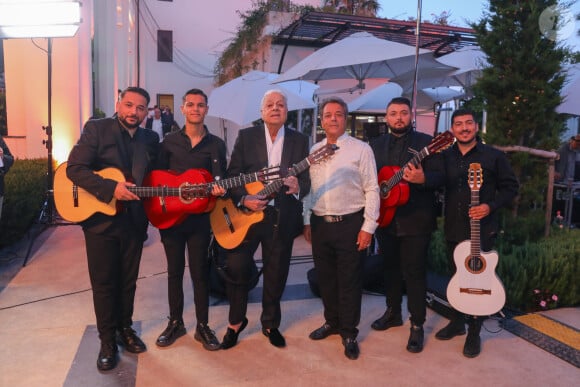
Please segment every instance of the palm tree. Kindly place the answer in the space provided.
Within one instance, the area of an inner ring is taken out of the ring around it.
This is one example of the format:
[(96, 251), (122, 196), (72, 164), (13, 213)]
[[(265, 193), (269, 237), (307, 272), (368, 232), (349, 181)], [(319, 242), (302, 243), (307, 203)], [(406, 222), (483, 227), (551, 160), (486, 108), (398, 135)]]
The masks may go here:
[(362, 16), (372, 16), (376, 17), (377, 13), (381, 8), (379, 2), (376, 0), (325, 0), (323, 6), (323, 10), (328, 11), (333, 11), (339, 13), (343, 13)]

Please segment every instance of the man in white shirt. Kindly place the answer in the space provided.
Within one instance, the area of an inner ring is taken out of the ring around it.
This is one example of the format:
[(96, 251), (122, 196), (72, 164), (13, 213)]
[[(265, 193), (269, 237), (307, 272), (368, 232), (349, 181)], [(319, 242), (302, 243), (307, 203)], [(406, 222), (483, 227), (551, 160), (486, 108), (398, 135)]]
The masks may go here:
[(312, 152), (327, 144), (336, 144), (338, 148), (330, 159), (310, 167), (311, 191), (304, 199), (304, 236), (307, 241), (311, 242), (315, 266), (319, 280), (319, 287), (324, 306), (325, 323), (309, 335), (312, 340), (321, 340), (332, 334), (341, 334), (346, 357), (353, 360), (359, 357), (359, 347), (356, 339), (358, 334), (357, 326), (360, 320), (362, 293), (362, 262), (377, 226), (377, 219), (379, 215), (379, 191), (376, 166), (372, 150), (368, 144), (348, 135), (346, 129), (348, 110), (346, 103), (341, 98), (331, 98), (322, 102), (320, 109), (322, 119), (321, 123), (327, 138), (313, 146)]
[(155, 107), (153, 113), (153, 117), (151, 117), (147, 118), (145, 126), (147, 129), (151, 129), (159, 135), (160, 142), (164, 139), (163, 123), (161, 115), (161, 110), (157, 107)]

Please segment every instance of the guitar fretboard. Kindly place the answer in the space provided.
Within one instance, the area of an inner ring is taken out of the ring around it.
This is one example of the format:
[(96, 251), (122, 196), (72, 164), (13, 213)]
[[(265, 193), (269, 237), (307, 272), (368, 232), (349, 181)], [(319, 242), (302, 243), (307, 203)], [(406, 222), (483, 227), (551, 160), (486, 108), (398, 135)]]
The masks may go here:
[[(471, 257), (479, 257), (481, 249), (480, 248), (480, 220), (475, 220), (477, 219), (470, 218), (470, 224), (471, 246)], [(478, 206), (479, 204), (479, 190), (471, 190), (471, 207)]]
[[(278, 179), (264, 187), (257, 195), (264, 195), (268, 196), (272, 195), (280, 190), (283, 185), (283, 179)], [(308, 157), (307, 157), (289, 169), (287, 176), (295, 176), (308, 169), (310, 165), (310, 161)]]
[(140, 197), (146, 198), (160, 196), (181, 196), (181, 187), (169, 187), (165, 186), (153, 187), (140, 187), (135, 186), (131, 187), (128, 187), (128, 190)]
[(420, 163), (425, 157), (429, 155), (429, 150), (425, 147), (418, 153), (408, 162), (401, 168), (388, 180), (386, 184), (386, 188), (385, 192), (388, 192), (394, 187), (401, 181), (403, 176), (404, 170), (407, 166), (411, 164), (416, 165)]

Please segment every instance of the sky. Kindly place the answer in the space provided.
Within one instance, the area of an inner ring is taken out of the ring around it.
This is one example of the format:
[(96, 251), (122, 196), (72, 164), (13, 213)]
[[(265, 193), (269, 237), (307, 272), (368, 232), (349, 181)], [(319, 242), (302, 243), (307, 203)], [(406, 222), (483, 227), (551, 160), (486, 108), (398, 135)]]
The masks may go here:
[[(433, 15), (438, 16), (445, 11), (450, 12), (449, 24), (457, 26), (468, 27), (468, 23), (477, 21), (483, 16), (483, 10), (487, 8), (488, 4), (488, 0), (422, 0), (421, 17), (422, 21), (433, 21)], [(388, 18), (404, 20), (410, 18), (417, 18), (418, 14), (417, 10), (419, 1), (385, 0), (379, 0), (382, 9), (377, 16)], [(580, 37), (576, 34), (580, 27), (580, 21), (573, 20), (574, 28), (572, 29), (573, 33), (567, 34), (566, 43), (576, 48), (580, 52)], [(572, 6), (570, 11), (572, 15), (580, 14), (580, 0)]]

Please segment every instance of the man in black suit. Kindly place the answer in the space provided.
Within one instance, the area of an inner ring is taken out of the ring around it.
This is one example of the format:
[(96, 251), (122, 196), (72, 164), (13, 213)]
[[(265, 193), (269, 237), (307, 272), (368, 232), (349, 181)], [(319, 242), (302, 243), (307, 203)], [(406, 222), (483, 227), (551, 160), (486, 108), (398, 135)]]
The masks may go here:
[[(387, 309), (381, 317), (372, 323), (371, 327), (376, 330), (383, 330), (403, 325), (401, 310), (403, 281), (406, 285), (407, 297), (407, 308), (410, 314), (411, 327), (407, 348), (408, 352), (417, 353), (422, 351), (424, 339), (423, 324), (426, 318), (426, 264), (431, 235), (436, 225), (436, 211), (434, 190), (437, 186), (440, 173), (433, 162), (428, 158), (423, 161), (423, 165), (410, 165), (404, 168), (403, 180), (409, 184), (409, 197), (406, 203), (394, 208), (394, 217), (388, 225), (377, 228), (376, 232), (380, 253), (385, 262), (386, 299)], [(390, 101), (386, 110), (386, 121), (389, 128), (389, 133), (379, 137), (370, 143), (375, 155), (377, 169), (380, 175), (381, 169), (386, 166), (404, 167), (415, 154), (431, 142), (431, 136), (415, 131), (411, 122), (411, 106), (408, 98), (398, 97)], [(397, 193), (392, 189), (391, 194)]]
[[(264, 219), (251, 227), (241, 244), (234, 249), (226, 250), (227, 268), (232, 281), (226, 281), (226, 290), (230, 304), (229, 325), (222, 342), (222, 348), (227, 349), (236, 345), (238, 336), (248, 323), (246, 316), (248, 297), (248, 284), (251, 280), (253, 257), (260, 243), (262, 246), (263, 276), (262, 312), (261, 316), (262, 332), (275, 347), (283, 347), (287, 344), (278, 329), (281, 319), (280, 301), (286, 284), (294, 238), (302, 232), (302, 204), (300, 200), (310, 189), (308, 173), (302, 173), (297, 177), (289, 176), (284, 179), (284, 186), (274, 199), (263, 195), (249, 194), (244, 186), (230, 190), (232, 200), (241, 208), (248, 211), (263, 211)], [(261, 114), (264, 124), (239, 131), (227, 172), (230, 177), (257, 171), (268, 166), (280, 165), (281, 171), (285, 170), (308, 156), (309, 142), (307, 136), (284, 127), (288, 112), (286, 96), (279, 90), (269, 90), (264, 95), (261, 105)]]
[[(150, 97), (143, 88), (129, 87), (120, 93), (115, 117), (88, 121), (85, 125), (79, 141), (72, 149), (68, 159), (67, 176), (75, 184), (93, 194), (99, 200), (108, 204), (113, 198), (121, 202), (122, 206), (113, 217), (98, 212), (81, 223), (85, 239), (89, 272), (93, 293), (93, 300), (101, 346), (97, 361), (97, 368), (102, 371), (113, 369), (117, 363), (117, 351), (116, 338), (127, 351), (134, 353), (144, 352), (147, 348), (131, 327), (135, 292), (140, 261), (148, 223), (142, 204), (129, 187), (140, 184), (156, 161), (159, 148), (159, 138), (156, 133), (139, 127), (146, 115)], [(123, 171), (126, 181), (120, 182), (93, 173), (109, 166)]]
[(3, 138), (0, 135), (0, 216), (1, 218), (4, 192), (4, 176), (10, 169), (14, 162), (14, 158), (9, 149)]

